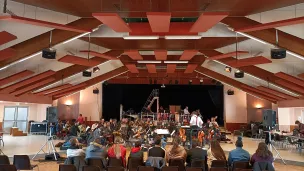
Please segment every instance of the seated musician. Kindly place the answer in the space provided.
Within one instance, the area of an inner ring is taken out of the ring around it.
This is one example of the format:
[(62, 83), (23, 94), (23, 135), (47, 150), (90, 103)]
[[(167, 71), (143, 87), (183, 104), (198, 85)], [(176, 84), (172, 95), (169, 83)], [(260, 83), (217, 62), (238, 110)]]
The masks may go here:
[(171, 149), (168, 151), (166, 159), (167, 159), (167, 163), (168, 162), (172, 159), (184, 159), (182, 160), (186, 161), (187, 153), (184, 147), (179, 144), (181, 144), (181, 140), (180, 137), (175, 137), (173, 141), (173, 145)]
[(113, 158), (122, 159), (122, 161), (125, 167), (126, 165), (126, 149), (123, 145), (124, 142), (122, 138), (118, 136), (116, 136), (114, 140), (114, 145), (109, 148), (108, 151), (108, 156), (109, 158)]
[(192, 141), (192, 147), (187, 153), (187, 159), (186, 157), (187, 166), (191, 166), (192, 159), (193, 160), (206, 160), (207, 158), (207, 151), (201, 148), (199, 144), (199, 141), (195, 139), (193, 140)]
[(131, 148), (130, 157), (139, 158), (143, 159), (143, 151), (141, 149), (141, 143), (142, 142), (138, 141), (136, 143), (135, 141), (135, 146)]

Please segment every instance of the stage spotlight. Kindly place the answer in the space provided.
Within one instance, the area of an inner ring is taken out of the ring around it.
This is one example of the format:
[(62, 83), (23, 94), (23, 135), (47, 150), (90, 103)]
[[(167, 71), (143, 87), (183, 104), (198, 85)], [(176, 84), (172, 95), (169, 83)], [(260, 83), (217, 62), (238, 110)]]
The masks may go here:
[(162, 84), (161, 88), (165, 88), (165, 86), (166, 85)]
[(149, 79), (149, 83), (152, 84), (152, 79)]
[(231, 67), (227, 66), (226, 65), (225, 70), (226, 72), (231, 73), (232, 70)]
[(192, 83), (192, 80), (189, 80), (189, 85), (193, 84)]
[(95, 73), (101, 70), (100, 69), (99, 67), (94, 67), (93, 69), (93, 73)]
[(175, 84), (178, 84), (179, 83), (178, 80), (175, 80)]
[(236, 70), (234, 74), (235, 78), (243, 78), (244, 76), (244, 72), (240, 70)]
[(154, 83), (155, 84), (157, 84), (157, 80), (155, 78)]

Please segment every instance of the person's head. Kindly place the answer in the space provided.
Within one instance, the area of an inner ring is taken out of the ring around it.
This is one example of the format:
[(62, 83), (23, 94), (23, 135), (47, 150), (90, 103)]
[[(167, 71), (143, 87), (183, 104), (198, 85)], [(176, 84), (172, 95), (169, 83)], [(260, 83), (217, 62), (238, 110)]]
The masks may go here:
[(95, 143), (100, 144), (101, 144), (101, 138), (97, 137), (99, 138), (95, 138), (94, 141)]
[(161, 137), (160, 136), (156, 136), (154, 140), (154, 144), (157, 145), (161, 145)]
[(273, 156), (272, 152), (268, 150), (268, 147), (266, 143), (264, 142), (260, 142), (256, 151), (256, 155), (263, 158), (273, 157)]
[(177, 136), (177, 137), (174, 138), (173, 143), (173, 148), (178, 147), (179, 146), (181, 142), (181, 138)]
[(195, 148), (199, 146), (199, 143), (197, 139), (193, 139), (192, 142), (192, 148)]
[(107, 122), (106, 125), (108, 127), (112, 126), (111, 125), (111, 122)]
[(134, 146), (137, 147), (141, 147), (141, 142), (140, 141), (136, 141)]
[(184, 108), (188, 109), (188, 106), (187, 106)]
[(116, 136), (114, 139), (114, 144), (123, 144), (124, 143), (123, 139), (119, 136)]
[(120, 136), (116, 136), (114, 139), (114, 147), (113, 145), (115, 155), (118, 160), (121, 156), (121, 152), (120, 145), (124, 143), (122, 138)]
[(243, 146), (242, 138), (240, 135), (237, 139), (236, 143), (235, 144), (236, 147), (238, 147), (242, 148)]
[(80, 117), (82, 117), (82, 114), (79, 114)]
[(211, 117), (211, 122), (214, 122), (215, 118), (214, 120), (214, 117)]
[(73, 146), (77, 146), (78, 144), (79, 143), (77, 138), (73, 138), (69, 140), (69, 141), (72, 147)]
[(296, 120), (295, 123), (295, 125), (300, 126), (301, 122), (298, 120)]
[(110, 119), (109, 122), (112, 123), (113, 121), (113, 119)]
[(211, 150), (212, 155), (218, 160), (226, 160), (226, 157), (224, 152), (222, 148), (217, 140), (212, 140), (210, 144)]

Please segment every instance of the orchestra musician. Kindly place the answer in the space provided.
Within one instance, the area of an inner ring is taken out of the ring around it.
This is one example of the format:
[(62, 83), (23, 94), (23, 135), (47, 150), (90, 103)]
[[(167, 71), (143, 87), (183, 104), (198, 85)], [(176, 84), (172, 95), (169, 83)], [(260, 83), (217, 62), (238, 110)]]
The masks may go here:
[(184, 114), (186, 115), (190, 115), (189, 111), (188, 110), (188, 106), (186, 106), (184, 110)]
[(197, 113), (195, 112), (194, 111), (191, 117), (190, 124), (190, 126), (196, 128), (194, 127), (198, 128), (196, 127), (201, 128), (202, 128), (203, 122), (201, 118), (197, 116)]

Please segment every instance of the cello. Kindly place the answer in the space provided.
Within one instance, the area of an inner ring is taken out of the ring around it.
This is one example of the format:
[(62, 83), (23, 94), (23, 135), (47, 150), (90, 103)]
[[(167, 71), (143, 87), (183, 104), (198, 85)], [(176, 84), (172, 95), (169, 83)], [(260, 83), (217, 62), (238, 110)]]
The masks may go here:
[(203, 130), (201, 131), (199, 131), (198, 134), (198, 141), (199, 141), (201, 145), (203, 145), (203, 141), (205, 136), (205, 134)]
[(179, 135), (182, 141), (185, 142), (186, 140), (186, 136), (185, 132), (186, 134), (185, 129), (180, 128), (179, 131)]

